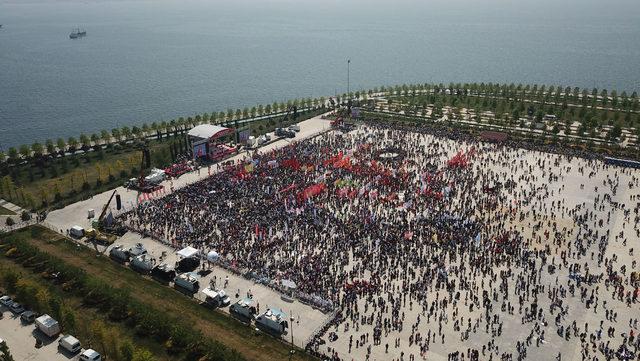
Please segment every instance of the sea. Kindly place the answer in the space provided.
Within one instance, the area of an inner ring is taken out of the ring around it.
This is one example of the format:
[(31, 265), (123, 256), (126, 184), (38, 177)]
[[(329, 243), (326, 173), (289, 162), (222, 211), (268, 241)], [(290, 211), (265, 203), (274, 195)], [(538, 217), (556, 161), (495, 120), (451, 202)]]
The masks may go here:
[[(632, 92), (640, 90), (640, 0), (421, 0), (121, 0), (56, 1), (0, 0), (0, 123), (0, 151), (19, 145), (134, 125), (297, 98), (325, 96), (386, 85), (417, 83), (481, 82), (539, 84), (585, 87)], [(75, 27), (87, 30), (87, 36), (73, 41), (68, 36)]]

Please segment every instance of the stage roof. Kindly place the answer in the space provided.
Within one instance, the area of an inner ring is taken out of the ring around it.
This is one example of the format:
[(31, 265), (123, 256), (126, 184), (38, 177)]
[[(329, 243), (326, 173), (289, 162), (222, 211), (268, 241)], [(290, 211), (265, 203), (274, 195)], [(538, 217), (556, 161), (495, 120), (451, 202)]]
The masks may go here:
[(188, 135), (194, 137), (206, 139), (218, 137), (223, 136), (233, 131), (233, 129), (210, 124), (201, 124), (189, 130)]

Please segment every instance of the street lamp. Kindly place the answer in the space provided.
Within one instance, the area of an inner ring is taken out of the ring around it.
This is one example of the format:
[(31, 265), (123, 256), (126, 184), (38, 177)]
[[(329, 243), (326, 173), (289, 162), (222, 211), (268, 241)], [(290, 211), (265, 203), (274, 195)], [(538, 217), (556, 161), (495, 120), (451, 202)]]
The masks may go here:
[(350, 59), (348, 59), (347, 62), (347, 96), (349, 96), (350, 90)]
[(290, 351), (289, 358), (290, 361), (292, 357), (295, 352), (294, 346), (295, 348), (295, 346), (293, 334), (293, 325), (295, 318), (294, 320), (293, 314), (291, 308), (290, 310), (290, 323), (291, 341), (292, 347)]

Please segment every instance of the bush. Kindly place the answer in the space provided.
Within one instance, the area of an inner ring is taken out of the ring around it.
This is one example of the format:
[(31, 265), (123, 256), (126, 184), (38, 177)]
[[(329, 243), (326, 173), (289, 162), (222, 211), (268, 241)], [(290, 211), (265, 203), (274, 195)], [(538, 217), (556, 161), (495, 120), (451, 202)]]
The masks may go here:
[(21, 220), (23, 221), (27, 221), (31, 219), (31, 214), (29, 212), (25, 211), (24, 210), (21, 214)]
[(7, 217), (6, 221), (6, 225), (10, 227), (14, 225), (15, 225), (15, 221), (11, 217)]

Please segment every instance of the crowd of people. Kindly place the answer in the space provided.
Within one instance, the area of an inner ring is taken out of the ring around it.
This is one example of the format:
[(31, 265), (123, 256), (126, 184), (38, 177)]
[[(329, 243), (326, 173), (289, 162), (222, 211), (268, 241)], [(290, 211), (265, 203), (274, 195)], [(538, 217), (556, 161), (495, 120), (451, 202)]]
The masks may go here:
[(522, 360), (533, 355), (533, 359), (581, 360), (640, 359), (640, 339), (637, 335), (639, 285), (633, 247), (639, 241), (640, 174), (629, 169), (608, 167), (594, 158), (557, 149), (555, 154), (526, 150), (513, 143), (488, 144), (462, 133), (446, 133), (438, 129), (368, 123), (348, 133), (334, 131), (269, 152), (257, 154), (193, 184), (120, 215), (118, 220), (131, 229), (177, 247), (194, 246), (206, 254), (212, 250), (220, 255), (220, 264), (234, 271), (252, 275), (263, 283), (278, 288), (283, 280), (294, 281), (298, 296), (338, 311), (336, 315), (307, 346), (308, 350), (336, 360), (434, 360)]

